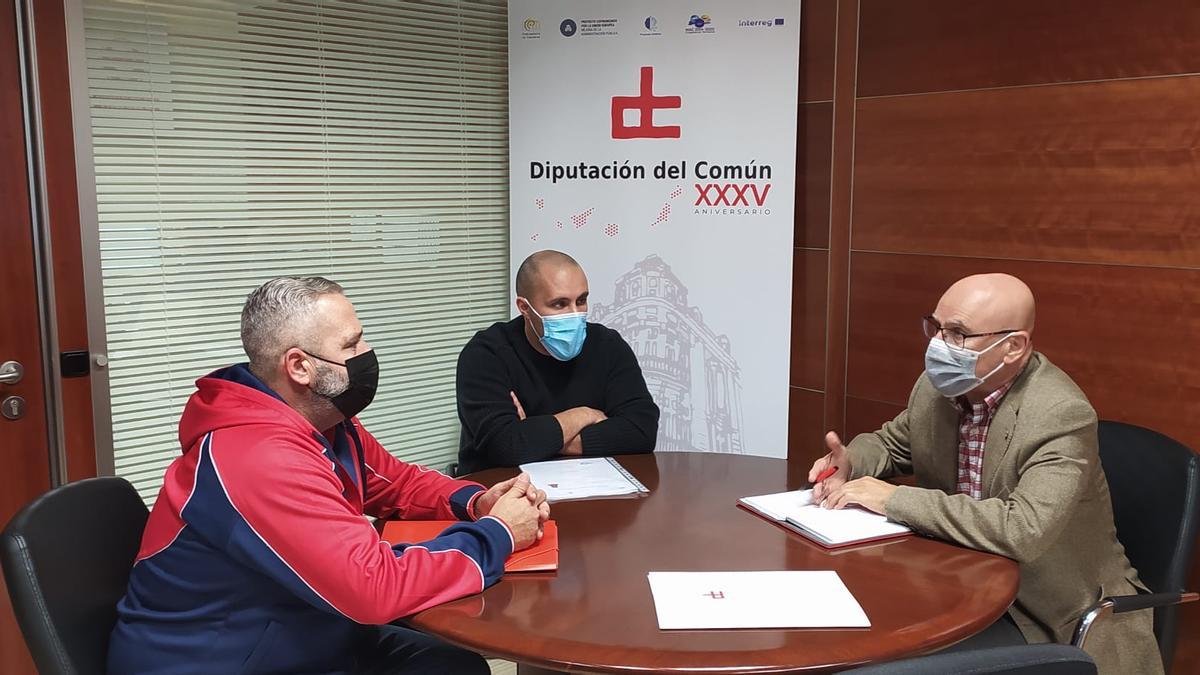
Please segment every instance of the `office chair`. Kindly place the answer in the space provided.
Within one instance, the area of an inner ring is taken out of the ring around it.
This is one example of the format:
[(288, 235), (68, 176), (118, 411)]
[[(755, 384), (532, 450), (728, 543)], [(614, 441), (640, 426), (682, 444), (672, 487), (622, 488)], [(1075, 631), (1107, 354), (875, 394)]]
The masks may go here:
[(131, 484), (118, 477), (101, 477), (70, 483), (47, 492), (20, 510), (0, 535), (0, 558), (14, 612), (39, 672), (43, 675), (84, 675), (105, 673), (109, 639), (116, 620), (116, 605), (124, 594), (148, 516), (147, 508)]
[(1200, 522), (1200, 458), (1187, 447), (1155, 431), (1115, 421), (1101, 421), (1098, 428), (1100, 457), (1110, 489), (1117, 535), (1140, 578), (1153, 593), (1103, 598), (1084, 613), (1076, 628), (1072, 644), (1082, 647), (1094, 622), (1105, 614), (1155, 608), (1154, 629), (1165, 670), (1169, 671), (1178, 635), (1178, 604), (1197, 600), (1200, 595), (1186, 592), (1187, 576), (1194, 557), (1197, 527)]
[(1095, 663), (1090, 656), (1075, 646), (1055, 644), (1037, 644), (1033, 645), (1006, 646), (966, 651), (942, 653), (867, 666), (845, 671), (845, 675), (961, 675), (1096, 675), (1098, 671)]
[(1153, 593), (1103, 598), (1085, 612), (1077, 624), (1071, 645), (1028, 645), (939, 654), (861, 668), (850, 672), (861, 675), (939, 673), (1040, 673), (1053, 674), (1096, 673), (1095, 666), (1078, 660), (1092, 625), (1104, 615), (1154, 608), (1154, 629), (1165, 670), (1169, 672), (1178, 634), (1178, 604), (1197, 600), (1200, 594), (1184, 592), (1187, 576), (1194, 556), (1197, 528), (1200, 523), (1200, 457), (1176, 441), (1149, 429), (1113, 421), (1101, 421), (1098, 426), (1100, 459), (1109, 485), (1117, 534), (1133, 567)]

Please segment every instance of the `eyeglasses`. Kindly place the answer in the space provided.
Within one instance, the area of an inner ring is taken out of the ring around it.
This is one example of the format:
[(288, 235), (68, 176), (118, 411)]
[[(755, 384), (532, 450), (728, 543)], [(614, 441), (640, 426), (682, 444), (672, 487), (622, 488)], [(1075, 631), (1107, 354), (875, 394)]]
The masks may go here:
[(1018, 332), (1018, 329), (1008, 329), (990, 332), (966, 334), (955, 328), (943, 328), (939, 322), (931, 315), (922, 318), (924, 332), (927, 338), (933, 338), (940, 334), (948, 346), (958, 349), (965, 349), (965, 341), (970, 338), (990, 336)]

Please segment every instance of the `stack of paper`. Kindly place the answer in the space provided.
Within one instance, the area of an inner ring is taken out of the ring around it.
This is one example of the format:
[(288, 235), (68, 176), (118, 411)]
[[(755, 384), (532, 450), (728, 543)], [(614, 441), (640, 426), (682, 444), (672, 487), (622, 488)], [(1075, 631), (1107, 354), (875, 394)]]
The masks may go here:
[(912, 532), (908, 527), (890, 521), (884, 516), (853, 506), (837, 510), (825, 509), (812, 503), (812, 490), (795, 491), (742, 498), (738, 502), (757, 513), (782, 524), (827, 547), (835, 547), (875, 540), (907, 535)]
[(835, 571), (753, 571), (749, 572), (649, 572), (648, 577), (654, 600), (660, 629), (813, 628), (868, 628), (871, 622)]
[(539, 462), (520, 465), (520, 469), (529, 474), (532, 484), (547, 493), (547, 499), (552, 502), (570, 500), (631, 495), (649, 492), (646, 488), (613, 458), (605, 457)]

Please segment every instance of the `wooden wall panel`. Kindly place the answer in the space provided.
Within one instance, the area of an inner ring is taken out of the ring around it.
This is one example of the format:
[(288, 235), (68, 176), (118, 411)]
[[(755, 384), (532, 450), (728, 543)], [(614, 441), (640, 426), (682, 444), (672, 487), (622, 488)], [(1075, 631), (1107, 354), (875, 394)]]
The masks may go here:
[(861, 11), (859, 96), (864, 96), (1146, 76), (1200, 71), (1200, 5), (1190, 0), (1158, 0), (1149, 3), (1126, 0), (1015, 0), (1008, 2), (963, 2), (956, 0), (863, 0)]
[(790, 365), (790, 385), (818, 391), (824, 391), (825, 347), (825, 320), (827, 297), (826, 279), (827, 273), (827, 252), (819, 250), (795, 249), (793, 273), (792, 339)]
[[(64, 7), (61, 1), (37, 0), (35, 4), (40, 95), (41, 99), (46, 179), (51, 233), (56, 312), (59, 346), (62, 351), (89, 349), (82, 247), (80, 224)], [(64, 417), (64, 435), (68, 480), (77, 480), (97, 475), (90, 377), (64, 378), (61, 382)]]
[(1200, 450), (1200, 350), (1195, 349), (1195, 336), (1200, 335), (1200, 270), (1127, 267), (885, 254), (855, 253), (853, 263), (847, 394), (854, 397), (903, 404), (923, 366), (924, 337), (920, 330), (919, 317), (930, 312), (949, 282), (972, 273), (995, 271), (1013, 273), (1030, 285), (1039, 303), (1035, 347), (1067, 372), (1088, 395), (1101, 418), (1121, 420), (1155, 429)]
[(794, 245), (798, 247), (829, 248), (829, 234), (832, 136), (832, 102), (801, 104), (798, 108), (796, 197)]
[(1200, 76), (859, 100), (855, 149), (854, 249), (1172, 266), (1200, 267), (1200, 122), (1194, 113), (1200, 97)]
[(833, 150), (831, 164), (830, 221), (828, 276), (829, 299), (826, 316), (826, 346), (824, 427), (841, 431), (844, 425), (847, 307), (850, 255), (851, 211), (852, 207), (855, 121), (855, 91), (858, 38), (858, 18), (859, 0), (838, 0), (838, 11), (833, 113)]
[(788, 457), (789, 466), (807, 469), (818, 458), (823, 455), (822, 440), (824, 433), (823, 417), (824, 399), (823, 393), (795, 387), (789, 387), (789, 412)]
[(951, 283), (965, 274), (996, 270), (990, 261), (943, 259), (909, 255), (873, 254), (854, 252), (852, 262), (849, 311), (851, 317), (848, 334), (847, 397), (904, 405), (914, 383), (924, 368), (923, 359), (927, 343), (921, 324), (921, 317), (932, 312), (940, 296)]
[(883, 423), (893, 419), (904, 409), (906, 405), (864, 399), (851, 396), (846, 397), (846, 433), (843, 442), (847, 443), (858, 434), (872, 432), (878, 430)]
[[(796, 257), (791, 383), (791, 425), (789, 476), (808, 470), (827, 428), (853, 434), (872, 430), (901, 410), (923, 367), (924, 338), (919, 323), (950, 283), (967, 274), (989, 271), (1013, 272), (1031, 284), (1040, 304), (1036, 346), (1079, 382), (1103, 417), (1149, 426), (1200, 450), (1200, 351), (1191, 346), (1200, 331), (1200, 120), (1194, 111), (1200, 87), (1200, 4), (1181, 0), (1135, 3), (1118, 0), (1016, 0), (1002, 5), (931, 0), (815, 0), (804, 4), (800, 111), (795, 245), (825, 254), (823, 279), (812, 251)], [(1187, 608), (1174, 672), (1200, 672), (1200, 608)], [(823, 340), (817, 340), (811, 318), (822, 288), (826, 293)], [(824, 352), (823, 393), (814, 390), (818, 343)]]
[[(0, 332), (0, 361), (15, 360), (26, 366), (25, 376), (20, 383), (0, 385), (0, 399), (13, 395), (23, 396), (28, 404), (24, 417), (14, 421), (0, 418), (0, 461), (5, 469), (0, 474), (0, 527), (5, 526), (20, 508), (50, 487), (49, 447), (46, 433), (45, 386), (41, 367), (43, 354), (40, 337), (32, 221), (29, 209), (30, 189), (27, 179), (25, 128), (23, 113), (22, 75), (18, 59), (19, 51), (17, 17), (11, 6), (0, 12), (0, 209), (0, 245), (5, 258), (0, 264), (0, 311), (4, 324)], [(13, 613), (4, 581), (0, 581), (0, 673), (22, 675), (36, 673)]]
[(837, 12), (837, 0), (802, 0), (801, 8), (800, 62), (799, 69), (799, 94), (801, 102), (822, 101), (832, 101), (835, 55)]

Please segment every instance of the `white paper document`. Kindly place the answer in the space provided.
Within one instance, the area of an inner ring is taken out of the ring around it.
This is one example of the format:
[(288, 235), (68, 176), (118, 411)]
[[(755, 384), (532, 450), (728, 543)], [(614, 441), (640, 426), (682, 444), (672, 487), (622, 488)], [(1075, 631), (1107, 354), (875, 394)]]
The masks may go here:
[(857, 601), (835, 571), (750, 571), (746, 572), (649, 572), (648, 577), (654, 600), (660, 629), (828, 628), (867, 628), (871, 624)]
[(812, 503), (812, 489), (741, 498), (741, 503), (767, 517), (780, 522), (827, 546), (838, 546), (856, 542), (891, 537), (911, 533), (910, 528), (890, 521), (884, 516), (856, 507), (848, 507), (837, 510), (823, 508)]
[(532, 484), (547, 493), (547, 499), (551, 502), (580, 499), (633, 495), (649, 491), (612, 457), (550, 461), (523, 464), (518, 468), (529, 474)]

